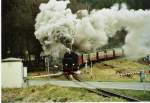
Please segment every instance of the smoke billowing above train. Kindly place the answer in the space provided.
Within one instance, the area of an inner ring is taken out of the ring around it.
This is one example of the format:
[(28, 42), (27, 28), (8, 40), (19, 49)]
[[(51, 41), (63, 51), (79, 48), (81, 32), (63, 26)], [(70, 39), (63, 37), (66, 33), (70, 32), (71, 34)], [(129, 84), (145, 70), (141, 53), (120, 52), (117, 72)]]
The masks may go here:
[(62, 56), (68, 47), (68, 44), (73, 44), (73, 46), (80, 50), (95, 50), (98, 48), (100, 48), (108, 43), (108, 38), (116, 36), (116, 31), (121, 30), (123, 27), (127, 32), (127, 34), (125, 38), (125, 44), (123, 45), (126, 55), (142, 55), (146, 53), (150, 52), (150, 10), (128, 10), (125, 4), (122, 4), (122, 8), (120, 10), (118, 4), (116, 4), (110, 8), (108, 9), (104, 8), (104, 9), (90, 11), (90, 13), (86, 10), (80, 10), (76, 13), (74, 15), (71, 11), (71, 9), (67, 8), (67, 3), (68, 5), (69, 1), (61, 1), (51, 0), (46, 4), (42, 3), (39, 8), (40, 8), (40, 13), (38, 14), (36, 18), (35, 31), (35, 35), (42, 45), (45, 54), (49, 54), (56, 57)]

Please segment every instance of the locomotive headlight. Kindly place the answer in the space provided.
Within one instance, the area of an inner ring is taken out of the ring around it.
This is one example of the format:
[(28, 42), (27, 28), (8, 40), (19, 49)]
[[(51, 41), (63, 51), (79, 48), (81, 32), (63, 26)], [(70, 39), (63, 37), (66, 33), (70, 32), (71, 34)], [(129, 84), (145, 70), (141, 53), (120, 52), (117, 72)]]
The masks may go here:
[(65, 64), (66, 67), (68, 64)]

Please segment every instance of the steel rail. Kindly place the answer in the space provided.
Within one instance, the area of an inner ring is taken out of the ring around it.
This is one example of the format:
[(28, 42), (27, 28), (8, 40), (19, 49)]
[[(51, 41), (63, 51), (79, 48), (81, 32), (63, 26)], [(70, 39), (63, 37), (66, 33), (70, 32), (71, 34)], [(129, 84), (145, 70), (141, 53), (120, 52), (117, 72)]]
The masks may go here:
[[(92, 90), (94, 89), (83, 88), (89, 91), (90, 92), (96, 93), (98, 95), (105, 97), (113, 97), (111, 96), (115, 97), (122, 98), (128, 101), (133, 102), (139, 102), (142, 100), (139, 100), (135, 98), (134, 98), (124, 95), (110, 91), (104, 89), (100, 89), (95, 86), (92, 85), (88, 83), (83, 83), (90, 86), (96, 89)], [(79, 82), (82, 82), (82, 80), (76, 76), (74, 75), (71, 76), (73, 77), (69, 80), (73, 80), (74, 81), (75, 80)], [(78, 83), (78, 85), (82, 85), (80, 84)]]

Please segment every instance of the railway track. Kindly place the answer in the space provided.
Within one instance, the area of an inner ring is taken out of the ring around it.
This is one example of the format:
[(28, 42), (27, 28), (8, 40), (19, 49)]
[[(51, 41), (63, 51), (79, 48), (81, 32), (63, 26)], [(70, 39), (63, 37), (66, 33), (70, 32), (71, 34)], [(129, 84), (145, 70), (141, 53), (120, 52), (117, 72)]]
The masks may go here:
[[(103, 89), (100, 89), (95, 86), (88, 83), (83, 83), (86, 85), (88, 85), (92, 87), (93, 88), (95, 89), (91, 89), (83, 88), (85, 89), (89, 91), (89, 92), (96, 93), (98, 95), (105, 97), (116, 97), (124, 99), (131, 102), (140, 102), (140, 100), (138, 100), (138, 99), (127, 96), (117, 93)], [(77, 75), (74, 75), (70, 76), (69, 80), (71, 80), (77, 83), (79, 84), (77, 85), (82, 85), (78, 82), (82, 82), (82, 81)]]
[(102, 89), (95, 89), (98, 91), (102, 92), (104, 94), (111, 96), (122, 98), (128, 100), (126, 101), (135, 102), (140, 102), (140, 100), (138, 100), (138, 99), (127, 96), (116, 93), (106, 90)]

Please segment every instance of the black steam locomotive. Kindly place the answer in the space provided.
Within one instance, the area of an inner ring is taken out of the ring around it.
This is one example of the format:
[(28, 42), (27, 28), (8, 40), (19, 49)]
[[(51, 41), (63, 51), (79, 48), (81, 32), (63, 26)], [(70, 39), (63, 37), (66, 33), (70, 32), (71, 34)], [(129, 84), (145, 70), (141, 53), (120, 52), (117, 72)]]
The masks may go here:
[(78, 56), (75, 52), (71, 51), (69, 51), (65, 53), (63, 60), (63, 70), (64, 74), (67, 74), (65, 75), (69, 74), (73, 74), (75, 70), (76, 71), (77, 71), (78, 65)]
[(101, 61), (108, 60), (124, 56), (124, 50), (121, 48), (115, 48), (117, 49), (106, 50), (94, 52), (85, 54), (82, 54), (76, 53), (72, 51), (66, 52), (63, 59), (63, 70), (64, 74), (69, 75), (67, 74), (72, 74), (78, 70), (80, 66), (84, 65), (85, 63), (96, 62)]

